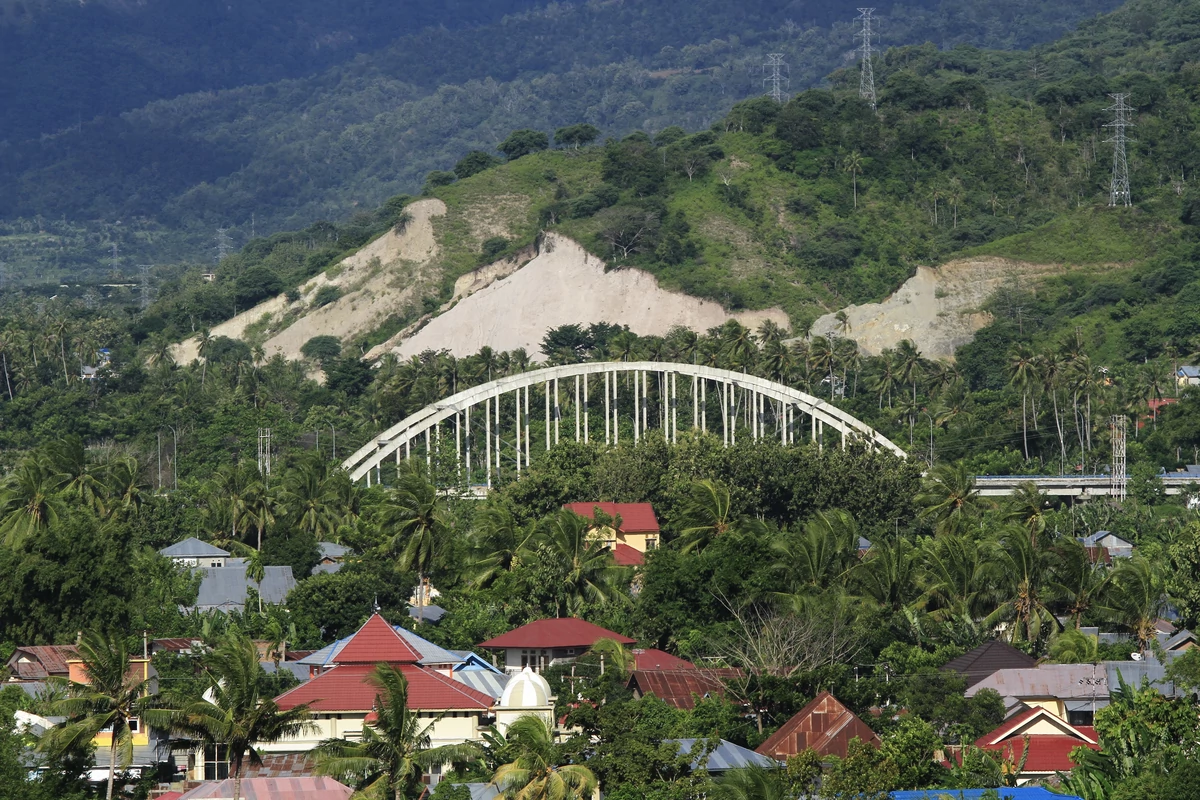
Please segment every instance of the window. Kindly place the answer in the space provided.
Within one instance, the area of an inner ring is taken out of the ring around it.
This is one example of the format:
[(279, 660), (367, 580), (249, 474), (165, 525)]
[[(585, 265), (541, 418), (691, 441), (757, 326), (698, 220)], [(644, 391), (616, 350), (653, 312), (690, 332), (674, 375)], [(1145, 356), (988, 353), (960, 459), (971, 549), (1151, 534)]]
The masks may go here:
[(222, 560), (218, 559), (214, 559), (210, 561), (210, 567), (215, 568), (220, 568), (224, 566)]
[(1089, 709), (1085, 710), (1068, 711), (1068, 723), (1072, 726), (1092, 726), (1094, 722), (1094, 712)]
[(230, 776), (228, 756), (228, 748), (224, 745), (207, 745), (204, 750), (204, 781), (227, 780)]
[(657, 548), (657, 538), (651, 537), (646, 537), (645, 544), (646, 550), (653, 550)]

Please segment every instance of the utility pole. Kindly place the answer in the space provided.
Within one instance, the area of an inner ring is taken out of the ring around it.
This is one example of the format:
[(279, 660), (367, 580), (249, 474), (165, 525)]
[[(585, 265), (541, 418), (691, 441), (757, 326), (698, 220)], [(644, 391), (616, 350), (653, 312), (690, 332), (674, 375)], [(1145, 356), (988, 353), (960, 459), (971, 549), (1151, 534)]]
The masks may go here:
[(860, 97), (868, 102), (874, 111), (877, 107), (877, 102), (873, 70), (872, 58), (875, 51), (873, 44), (874, 37), (873, 24), (873, 14), (876, 8), (859, 8), (860, 15), (856, 20), (861, 22), (861, 31), (854, 36), (862, 41), (858, 49), (860, 60)]
[(140, 296), (140, 306), (142, 311), (146, 310), (150, 304), (151, 300), (150, 273), (150, 268), (155, 265), (144, 264), (139, 266), (141, 275)]
[(1133, 109), (1127, 105), (1128, 94), (1118, 93), (1109, 95), (1115, 100), (1114, 106), (1105, 109), (1115, 114), (1113, 122), (1105, 124), (1104, 127), (1113, 129), (1113, 136), (1105, 141), (1114, 145), (1112, 177), (1110, 187), (1110, 207), (1121, 205), (1129, 208), (1132, 204), (1126, 147), (1127, 143), (1126, 128), (1135, 126), (1129, 119), (1129, 114)]
[(770, 97), (778, 104), (784, 104), (788, 98), (787, 90), (790, 86), (790, 72), (788, 72), (788, 65), (783, 61), (784, 55), (780, 53), (768, 54), (768, 59), (764, 67), (764, 84), (767, 88), (766, 95)]
[(119, 246), (118, 242), (114, 240), (111, 245), (112, 257), (111, 255), (113, 269), (116, 270), (119, 262)]
[(1115, 415), (1111, 417), (1112, 441), (1112, 456), (1111, 473), (1112, 495), (1117, 498), (1123, 500), (1126, 495), (1127, 472), (1126, 457), (1127, 418), (1123, 415)]
[(5, 261), (0, 260), (0, 292), (7, 290), (7, 265)]

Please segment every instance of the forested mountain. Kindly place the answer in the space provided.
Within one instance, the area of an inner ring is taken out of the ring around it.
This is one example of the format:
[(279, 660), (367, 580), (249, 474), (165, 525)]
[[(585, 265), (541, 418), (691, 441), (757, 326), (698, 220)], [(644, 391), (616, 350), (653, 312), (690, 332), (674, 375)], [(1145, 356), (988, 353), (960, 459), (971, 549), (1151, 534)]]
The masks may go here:
[[(299, 33), (291, 28), (264, 28), (235, 16), (202, 22), (206, 4), (196, 4), (196, 18), (173, 17), (198, 43), (169, 51), (176, 61), (161, 65), (135, 35), (109, 36), (134, 11), (90, 5), (97, 41), (122, 50), (109, 60), (86, 35), (62, 67), (46, 63), (47, 43), (78, 32), (83, 18), (54, 5), (31, 24), (6, 27), (6, 113), (46, 108), (0, 127), (0, 179), (9, 190), (0, 195), (0, 258), (19, 270), (55, 268), (57, 275), (128, 268), (141, 260), (206, 259), (215, 227), (232, 228), (239, 243), (258, 233), (345, 214), (419, 185), (421, 176), (474, 148), (491, 149), (510, 129), (590, 122), (611, 135), (676, 126), (706, 128), (738, 100), (761, 92), (765, 53), (782, 52), (789, 64), (793, 91), (813, 84), (852, 58), (854, 4), (783, 2), (677, 4), (654, 0), (640, 3), (555, 3), (488, 22), (473, 3), (450, 7), (447, 19), (481, 23), (463, 28), (431, 27), (401, 36), (383, 48), (347, 58), (358, 44), (311, 56), (313, 37), (288, 50)], [(1061, 35), (1079, 20), (1115, 6), (1114, 0), (1073, 3), (928, 2), (880, 9), (881, 43), (1023, 47)], [(404, 7), (347, 4), (345, 9), (270, 16), (271, 5), (256, 4), (269, 19), (293, 18), (317, 30), (332, 17), (364, 28), (363, 49), (382, 39)], [(150, 20), (166, 6), (152, 3), (132, 19)], [(487, 4), (490, 14), (519, 4)], [(102, 68), (110, 61), (122, 65), (111, 75)], [(133, 104), (164, 98), (118, 115)], [(92, 64), (85, 79), (71, 77)]]

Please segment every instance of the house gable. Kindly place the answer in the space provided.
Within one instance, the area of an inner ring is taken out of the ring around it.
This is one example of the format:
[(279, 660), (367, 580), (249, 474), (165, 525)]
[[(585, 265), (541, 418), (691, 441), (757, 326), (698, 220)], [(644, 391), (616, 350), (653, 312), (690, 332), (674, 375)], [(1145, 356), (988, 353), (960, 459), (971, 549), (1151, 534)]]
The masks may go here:
[(783, 761), (809, 748), (824, 756), (834, 755), (845, 758), (849, 743), (855, 738), (879, 748), (881, 740), (865, 723), (828, 692), (823, 692), (790, 719), (756, 749), (758, 753)]

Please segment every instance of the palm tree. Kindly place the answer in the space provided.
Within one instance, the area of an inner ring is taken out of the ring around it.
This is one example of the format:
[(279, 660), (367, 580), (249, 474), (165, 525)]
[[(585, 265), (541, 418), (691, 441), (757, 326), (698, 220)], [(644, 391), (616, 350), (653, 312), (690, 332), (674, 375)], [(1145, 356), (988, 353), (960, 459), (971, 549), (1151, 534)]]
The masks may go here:
[(106, 504), (106, 513), (110, 516), (116, 516), (120, 518), (135, 516), (139, 513), (145, 499), (144, 490), (147, 488), (141, 478), (137, 461), (131, 457), (117, 459), (109, 463), (104, 476), (107, 499)]
[(974, 619), (984, 611), (986, 578), (985, 573), (985, 555), (975, 541), (967, 536), (951, 535), (929, 541), (923, 549), (918, 582), (923, 592), (917, 603), (919, 607), (932, 610), (932, 616), (941, 621), (963, 618)]
[(501, 506), (491, 506), (480, 511), (475, 518), (471, 535), (473, 554), (471, 570), (474, 574), (472, 581), (475, 586), (486, 587), (502, 572), (510, 570), (535, 536), (536, 523), (521, 526), (509, 510)]
[(680, 545), (684, 552), (702, 550), (715, 539), (739, 528), (742, 522), (733, 515), (730, 491), (728, 487), (721, 483), (705, 479), (694, 482), (691, 486), (681, 512), (680, 533)]
[(363, 727), (361, 742), (351, 742), (344, 739), (324, 740), (314, 751), (316, 772), (346, 780), (361, 780), (363, 794), (380, 793), (395, 800), (414, 800), (420, 793), (423, 773), (432, 767), (452, 762), (468, 762), (480, 759), (481, 751), (478, 745), (469, 743), (430, 748), (430, 731), (439, 718), (423, 726), (417, 714), (407, 705), (408, 683), (402, 672), (394, 666), (380, 663), (368, 679), (378, 691), (373, 704), (375, 721)]
[(1102, 560), (1094, 557), (1082, 543), (1075, 539), (1064, 537), (1053, 548), (1053, 565), (1049, 585), (1057, 605), (1074, 619), (1074, 628), (1079, 628), (1084, 614), (1095, 606), (1104, 592), (1108, 582), (1108, 572)]
[(1009, 351), (1007, 368), (1010, 378), (1009, 383), (1020, 390), (1022, 395), (1022, 424), (1025, 461), (1029, 460), (1028, 429), (1026, 408), (1030, 388), (1034, 385), (1036, 378), (1036, 362), (1034, 353), (1027, 345), (1017, 344)]
[(839, 509), (820, 511), (806, 523), (801, 535), (781, 538), (774, 541), (772, 547), (776, 554), (775, 567), (789, 576), (796, 585), (813, 588), (831, 587), (844, 581), (857, 553), (859, 534), (857, 523), (849, 513)]
[(451, 524), (437, 491), (427, 478), (425, 464), (418, 460), (410, 460), (401, 465), (398, 471), (397, 489), (384, 510), (383, 528), (395, 531), (386, 547), (390, 551), (399, 555), (398, 567), (403, 570), (415, 570), (418, 574), (418, 605), (424, 605), (427, 582), (435, 560)]
[(65, 511), (65, 503), (58, 493), (62, 480), (60, 475), (46, 463), (45, 459), (32, 456), (22, 460), (14, 471), (5, 478), (0, 496), (0, 530), (3, 534), (5, 544), (11, 547), (19, 546), (29, 535), (55, 524)]
[(561, 590), (567, 608), (559, 607), (555, 611), (560, 616), (564, 611), (575, 616), (584, 603), (608, 604), (622, 597), (618, 587), (630, 576), (628, 570), (616, 566), (604, 541), (593, 534), (591, 521), (567, 510), (559, 510), (542, 521), (531, 544), (534, 548), (544, 551), (557, 563), (565, 566), (566, 572)]
[(926, 480), (922, 492), (916, 498), (917, 503), (923, 507), (918, 516), (933, 520), (936, 533), (942, 534), (958, 530), (966, 523), (974, 520), (987, 505), (976, 489), (975, 480), (963, 463), (939, 465), (932, 470)]
[(916, 402), (917, 392), (917, 386), (923, 371), (923, 361), (920, 351), (911, 340), (906, 339), (899, 342), (895, 351), (895, 356), (897, 364), (897, 377), (900, 382), (911, 384), (913, 401)]
[(303, 459), (285, 474), (281, 500), (300, 531), (312, 534), (320, 541), (328, 537), (336, 531), (339, 520), (336, 510), (339, 504), (337, 487), (330, 477), (326, 462), (315, 453)]
[(1046, 522), (1045, 511), (1048, 503), (1047, 496), (1041, 493), (1036, 484), (1030, 480), (1019, 485), (1010, 496), (1006, 503), (1006, 514), (1009, 519), (1020, 524), (1030, 532), (1031, 537), (1035, 538), (1045, 530)]
[(864, 595), (871, 598), (882, 608), (898, 611), (914, 599), (916, 593), (918, 562), (914, 546), (907, 539), (897, 539), (893, 541), (880, 541), (873, 543), (861, 562), (853, 570), (853, 577), (856, 585)]
[(1048, 653), (1050, 662), (1060, 664), (1080, 664), (1099, 663), (1099, 641), (1098, 636), (1085, 634), (1076, 628), (1065, 630), (1060, 633), (1051, 640)]
[(213, 345), (215, 340), (208, 328), (203, 328), (197, 336), (198, 343), (197, 352), (202, 362), (202, 374), (201, 387), (205, 386), (208, 358), (211, 353)]
[(819, 375), (824, 375), (830, 386), (830, 398), (833, 398), (835, 390), (833, 374), (833, 368), (835, 357), (834, 346), (827, 337), (817, 336), (812, 339), (809, 346), (809, 365), (813, 372)]
[(1057, 619), (1049, 608), (1047, 600), (1052, 562), (1047, 551), (1042, 550), (1022, 529), (1011, 528), (999, 532), (986, 548), (989, 558), (985, 571), (997, 602), (997, 609), (983, 621), (986, 625), (995, 626), (1002, 622), (1008, 623), (1009, 637), (1012, 642), (1026, 642), (1036, 644), (1059, 627)]
[(1112, 571), (1111, 577), (1102, 596), (1099, 611), (1107, 618), (1125, 628), (1133, 637), (1143, 655), (1155, 639), (1156, 631), (1155, 624), (1165, 611), (1168, 605), (1163, 574), (1155, 564), (1140, 554), (1136, 554), (1132, 557), (1121, 559)]
[(308, 707), (303, 704), (281, 711), (275, 700), (260, 693), (262, 669), (256, 644), (245, 634), (227, 634), (217, 647), (203, 657), (202, 662), (210, 685), (203, 699), (190, 702), (176, 710), (149, 711), (146, 715), (151, 722), (208, 746), (223, 746), (227, 751), (234, 782), (232, 800), (239, 800), (243, 769), (247, 760), (254, 765), (262, 764), (256, 745), (274, 743), (303, 732), (311, 726)]
[(86, 746), (107, 729), (110, 735), (108, 776), (106, 798), (112, 799), (116, 772), (127, 770), (133, 760), (133, 731), (130, 723), (142, 714), (147, 705), (147, 680), (134, 669), (124, 638), (90, 631), (83, 636), (78, 646), (85, 679), (84, 683), (72, 683), (69, 696), (54, 703), (54, 713), (67, 717), (64, 722), (49, 732), (38, 745), (46, 751), (60, 754)]
[(512, 762), (501, 765), (494, 774), (491, 784), (497, 787), (507, 800), (586, 800), (597, 788), (596, 776), (586, 766), (572, 764), (560, 765), (551, 727), (539, 716), (527, 715), (518, 718), (509, 727), (506, 734), (507, 746), (518, 753)]
[(854, 208), (857, 208), (857, 175), (861, 173), (863, 164), (862, 157), (858, 151), (854, 151), (844, 159), (844, 170), (851, 173), (852, 177)]
[(238, 525), (246, 518), (249, 507), (249, 500), (254, 491), (254, 485), (258, 479), (257, 468), (248, 466), (224, 465), (214, 474), (211, 484), (210, 504), (221, 506), (228, 512), (230, 527), (230, 541), (238, 541)]
[(793, 796), (783, 775), (783, 770), (758, 767), (744, 767), (726, 771), (713, 784), (707, 795), (715, 800), (790, 800)]

